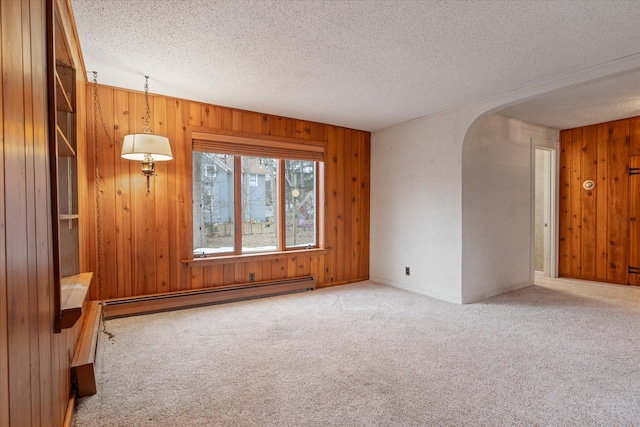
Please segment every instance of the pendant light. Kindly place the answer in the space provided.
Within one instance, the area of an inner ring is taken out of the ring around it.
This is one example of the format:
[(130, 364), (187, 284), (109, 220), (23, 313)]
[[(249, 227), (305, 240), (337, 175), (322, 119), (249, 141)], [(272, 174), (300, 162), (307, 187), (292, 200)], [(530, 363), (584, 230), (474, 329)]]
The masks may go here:
[(142, 172), (147, 180), (147, 198), (150, 194), (150, 177), (154, 175), (154, 162), (172, 160), (173, 158), (169, 141), (167, 137), (151, 133), (149, 126), (150, 118), (150, 113), (148, 89), (148, 84), (149, 76), (145, 76), (145, 90), (146, 122), (143, 128), (143, 133), (137, 133), (126, 135), (124, 139), (121, 153), (121, 157), (129, 160), (142, 161)]

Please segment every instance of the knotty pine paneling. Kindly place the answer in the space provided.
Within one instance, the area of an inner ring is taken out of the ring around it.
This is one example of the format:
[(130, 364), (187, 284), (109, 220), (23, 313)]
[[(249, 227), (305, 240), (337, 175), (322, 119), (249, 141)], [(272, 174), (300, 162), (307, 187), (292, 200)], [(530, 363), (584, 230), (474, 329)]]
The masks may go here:
[(629, 120), (622, 120), (599, 125), (598, 129), (607, 135), (606, 141), (608, 149), (608, 213), (607, 224), (609, 247), (607, 262), (609, 267), (607, 271), (607, 281), (614, 283), (629, 283), (628, 273), (629, 261), (629, 204), (630, 200), (628, 167), (629, 163)]
[[(61, 426), (70, 393), (70, 359), (79, 331), (79, 325), (55, 335), (54, 322), (52, 236), (48, 140), (47, 48), (47, 6), (54, 4), (60, 11), (65, 33), (73, 40), (73, 29), (67, 2), (63, 0), (48, 2), (38, 0), (0, 1), (0, 66), (3, 77), (0, 81), (0, 129), (3, 145), (0, 155), (0, 318), (0, 426)], [(84, 108), (84, 86), (86, 82), (76, 43), (72, 41), (70, 48), (78, 67), (79, 91), (82, 95), (78, 102), (81, 134), (77, 145), (82, 149), (85, 120), (81, 112)]]
[[(629, 213), (630, 217), (629, 226), (630, 239), (629, 258), (629, 265), (636, 267), (640, 266), (640, 244), (636, 244), (640, 241), (640, 174), (635, 174), (630, 176), (630, 202)], [(635, 155), (630, 157), (630, 167), (640, 171), (640, 155)], [(640, 274), (629, 274), (629, 281), (631, 285), (640, 285)]]
[[(580, 199), (581, 217), (582, 221), (581, 228), (581, 273), (583, 278), (597, 279), (596, 268), (596, 216), (597, 212), (596, 205), (596, 193), (592, 190), (583, 190), (584, 193)], [(597, 175), (597, 126), (589, 126), (583, 128), (580, 161), (581, 159), (581, 175), (594, 180)]]
[(569, 193), (570, 195), (571, 181), (570, 177), (571, 169), (571, 155), (572, 131), (568, 130), (560, 133), (559, 179), (559, 207), (558, 211), (559, 223), (558, 272), (559, 276), (564, 277), (572, 277), (573, 275), (571, 268), (570, 259), (571, 254), (570, 247), (571, 236), (570, 217), (571, 207)]
[[(320, 287), (368, 279), (369, 266), (370, 133), (328, 125), (259, 113), (244, 111), (157, 95), (150, 95), (152, 132), (169, 137), (174, 155), (173, 161), (156, 163), (157, 175), (151, 179), (151, 196), (145, 197), (145, 179), (141, 173), (140, 163), (121, 159), (120, 153), (123, 137), (130, 132), (141, 132), (145, 121), (143, 93), (97, 85), (109, 138), (98, 125), (98, 159), (101, 189), (100, 211), (103, 254), (104, 298), (119, 298), (248, 282), (248, 273), (256, 273), (256, 282), (312, 274)], [(213, 130), (232, 131), (245, 136), (270, 136), (294, 138), (302, 143), (321, 142), (325, 145), (324, 182), (324, 231), (323, 246), (329, 249), (326, 253), (285, 253), (275, 259), (207, 265), (187, 266), (181, 261), (191, 258), (192, 207), (191, 192), (191, 141), (187, 139), (187, 126), (207, 127)], [(85, 159), (89, 188), (95, 184), (95, 153), (93, 147), (93, 114), (88, 114), (86, 123), (88, 146)], [(83, 230), (96, 242), (95, 200), (88, 209), (89, 215)], [(97, 248), (88, 248), (84, 270), (97, 272)], [(87, 88), (87, 100), (92, 106), (94, 87), (91, 83)], [(92, 300), (100, 297), (99, 289), (95, 285), (91, 292)]]
[[(631, 247), (640, 243), (630, 240), (630, 182), (628, 171), (631, 154), (640, 153), (638, 117), (561, 131), (560, 139), (560, 154), (559, 253), (559, 276), (623, 284), (630, 284), (630, 277), (628, 271)], [(583, 189), (583, 182), (591, 179), (597, 184), (593, 190)]]

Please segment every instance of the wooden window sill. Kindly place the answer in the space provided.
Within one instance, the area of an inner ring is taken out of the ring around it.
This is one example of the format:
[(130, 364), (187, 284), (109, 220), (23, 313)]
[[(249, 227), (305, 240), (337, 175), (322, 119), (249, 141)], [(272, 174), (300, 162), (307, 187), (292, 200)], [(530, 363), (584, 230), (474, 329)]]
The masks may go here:
[(83, 307), (86, 299), (93, 275), (93, 273), (90, 272), (61, 278), (61, 308), (60, 329), (72, 328), (81, 316)]
[(286, 251), (263, 253), (236, 255), (213, 256), (197, 258), (186, 260), (182, 260), (182, 263), (187, 264), (188, 267), (199, 267), (213, 265), (247, 262), (260, 261), (265, 261), (277, 259), (288, 258), (298, 255), (323, 255), (328, 253), (331, 250), (327, 248), (314, 248), (310, 249), (290, 250)]

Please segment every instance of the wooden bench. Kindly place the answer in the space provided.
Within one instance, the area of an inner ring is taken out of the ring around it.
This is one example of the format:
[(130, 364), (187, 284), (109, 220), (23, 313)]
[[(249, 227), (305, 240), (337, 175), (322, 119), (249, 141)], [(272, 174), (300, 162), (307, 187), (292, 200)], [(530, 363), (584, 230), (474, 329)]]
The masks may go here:
[(98, 336), (100, 327), (102, 306), (99, 301), (91, 301), (89, 305), (74, 353), (71, 368), (71, 382), (77, 390), (77, 397), (82, 397), (92, 395), (97, 392), (95, 376), (95, 364)]

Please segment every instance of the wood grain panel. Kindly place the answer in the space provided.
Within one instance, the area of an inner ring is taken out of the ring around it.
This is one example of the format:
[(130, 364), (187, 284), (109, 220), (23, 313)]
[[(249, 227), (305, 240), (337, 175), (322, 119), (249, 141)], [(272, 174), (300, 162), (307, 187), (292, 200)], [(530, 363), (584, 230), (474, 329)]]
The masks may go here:
[(354, 141), (353, 147), (347, 152), (345, 152), (345, 157), (349, 156), (351, 159), (351, 166), (345, 170), (350, 172), (349, 178), (350, 192), (348, 201), (351, 206), (351, 215), (350, 219), (351, 227), (351, 237), (352, 259), (350, 276), (359, 276), (361, 257), (361, 239), (362, 231), (360, 227), (360, 215), (358, 205), (362, 199), (361, 181), (362, 172), (360, 168), (361, 164), (358, 158), (361, 154), (364, 136), (361, 132), (355, 135), (351, 135), (349, 139)]
[[(156, 281), (155, 286), (155, 292), (166, 292), (170, 291), (169, 281), (170, 259), (169, 255), (170, 247), (168, 224), (170, 220), (168, 216), (169, 204), (169, 199), (168, 162), (155, 162), (154, 190), (155, 230), (154, 236)], [(167, 124), (167, 112), (166, 108), (167, 100), (161, 97), (154, 97), (153, 111), (154, 113), (153, 132), (164, 135), (168, 135)]]
[[(342, 152), (340, 153), (343, 160), (343, 183), (343, 197), (341, 198), (343, 205), (343, 233), (342, 231), (343, 240), (342, 247), (345, 251), (343, 260), (344, 264), (343, 268), (344, 274), (352, 274), (354, 258), (356, 249), (353, 243), (353, 236), (355, 223), (352, 221), (354, 213), (353, 205), (355, 201), (353, 182), (357, 173), (353, 164), (352, 147), (345, 144), (338, 144)], [(344, 130), (344, 138), (350, 140), (352, 136), (350, 129)]]
[[(40, 156), (35, 155), (38, 147), (45, 139), (35, 140), (36, 127), (41, 130), (46, 124), (46, 113), (38, 119), (34, 118), (34, 95), (39, 91), (34, 83), (32, 75), (26, 75), (24, 83), (24, 118), (25, 126), (24, 130), (25, 168), (25, 180), (26, 188), (36, 189), (36, 176), (45, 164), (36, 164)], [(29, 361), (32, 373), (30, 377), (31, 417), (32, 425), (40, 424), (41, 420), (40, 416), (41, 400), (39, 331), (40, 325), (36, 316), (29, 316), (28, 326), (29, 330), (29, 342), (30, 352)], [(40, 246), (36, 232), (38, 221), (38, 206), (35, 199), (38, 192), (33, 191), (26, 195), (26, 218), (27, 240), (34, 243), (28, 247), (27, 256), (27, 265), (37, 265), (38, 255)], [(31, 24), (37, 25), (37, 22), (31, 22), (29, 2), (22, 2), (22, 14), (30, 19), (22, 19), (23, 51), (28, 52), (32, 49), (31, 37), (45, 37), (44, 32), (31, 32)], [(39, 294), (38, 271), (32, 268), (27, 268), (28, 283), (34, 284), (27, 288), (28, 294), (29, 313), (38, 313)], [(32, 64), (32, 59), (37, 60), (32, 51), (30, 55), (22, 55), (22, 66), (24, 70), (37, 70)], [(40, 96), (40, 105), (45, 102), (45, 98)], [(46, 252), (40, 255), (46, 256)], [(29, 126), (28, 122), (34, 124)]]
[[(87, 125), (84, 135), (86, 143), (83, 157), (77, 156), (78, 162), (78, 166), (83, 165), (86, 186), (84, 188), (88, 197), (78, 197), (79, 214), (84, 220), (79, 222), (80, 233), (86, 238), (80, 239), (79, 246), (82, 261), (80, 267), (80, 271), (92, 271), (98, 273), (97, 258), (96, 254), (97, 248), (97, 238), (96, 221), (88, 221), (87, 218), (96, 218), (96, 197), (95, 184), (96, 180), (95, 167), (95, 161), (91, 162), (90, 168), (86, 161), (82, 161), (83, 158), (95, 158), (95, 134), (97, 134), (91, 122), (91, 126)], [(90, 106), (93, 112), (94, 106), (93, 86), (86, 85), (85, 105)], [(98, 299), (97, 286), (89, 289), (90, 298), (94, 299)], [(76, 98), (79, 103), (81, 98)], [(82, 180), (78, 179), (79, 184)]]
[(606, 126), (597, 125), (598, 131), (597, 154), (598, 161), (597, 168), (596, 191), (597, 202), (596, 205), (596, 279), (600, 281), (606, 281), (609, 267), (607, 262), (609, 250), (608, 231), (608, 189), (609, 185), (608, 164), (608, 157), (607, 130)]
[[(51, 331), (51, 316), (45, 314), (54, 312), (52, 296), (50, 290), (51, 283), (49, 259), (51, 242), (49, 237), (51, 233), (50, 223), (43, 219), (50, 215), (47, 192), (49, 177), (47, 171), (48, 163), (48, 136), (46, 131), (48, 118), (47, 99), (46, 93), (38, 89), (47, 83), (46, 67), (32, 66), (34, 149), (35, 178), (34, 185), (36, 228), (36, 255), (35, 259), (37, 288), (36, 294), (38, 315), (31, 314), (38, 326), (36, 331), (39, 367), (37, 374), (37, 380), (39, 384), (39, 408), (31, 413), (35, 424), (44, 425), (51, 422), (54, 402), (52, 398), (52, 376), (47, 374), (51, 371), (52, 362), (59, 357), (50, 352), (53, 338)], [(44, 44), (37, 42), (46, 38), (46, 14), (44, 9), (37, 2), (30, 7), (32, 28), (31, 43), (32, 57), (35, 64), (39, 63), (38, 58), (46, 57), (46, 49)], [(76, 147), (83, 149), (83, 143)]]
[[(174, 159), (176, 167), (175, 183), (176, 217), (176, 234), (172, 234), (172, 246), (175, 245), (179, 248), (178, 259), (172, 259), (172, 264), (174, 264), (178, 270), (179, 280), (179, 290), (191, 289), (190, 281), (191, 273), (179, 263), (180, 259), (187, 259), (192, 253), (193, 241), (191, 231), (191, 216), (188, 210), (192, 208), (191, 199), (191, 178), (187, 176), (185, 171), (191, 170), (192, 159), (191, 142), (186, 140), (186, 126), (189, 125), (189, 103), (185, 101), (175, 100), (176, 109), (175, 112), (175, 122), (176, 134), (172, 149), (176, 151)], [(176, 236), (180, 236), (185, 244), (179, 245), (175, 240)], [(184, 153), (184, 155), (178, 155), (178, 153)]]
[[(169, 161), (167, 164), (168, 194), (173, 194), (174, 198), (167, 199), (167, 227), (169, 236), (173, 236), (177, 235), (178, 202), (177, 197), (178, 192), (177, 187), (177, 161)], [(181, 258), (180, 247), (169, 244), (169, 271), (168, 282), (170, 291), (176, 291), (180, 289), (180, 266), (178, 262)], [(176, 134), (180, 133), (176, 125), (176, 102), (171, 99), (166, 99), (167, 120), (167, 136), (172, 143), (172, 151), (175, 151), (177, 147), (177, 141)], [(218, 108), (218, 122), (220, 122), (220, 111)], [(131, 259), (125, 257), (123, 259)]]
[(345, 165), (344, 152), (341, 150), (344, 145), (344, 134), (345, 130), (341, 128), (335, 128), (334, 137), (333, 141), (327, 141), (333, 147), (335, 155), (328, 165), (327, 170), (328, 175), (335, 175), (335, 182), (332, 191), (335, 196), (334, 201), (336, 206), (335, 213), (335, 221), (333, 225), (335, 232), (333, 236), (334, 240), (330, 243), (334, 249), (331, 259), (331, 274), (330, 276), (332, 281), (340, 281), (345, 275), (345, 258), (349, 252), (345, 250)]
[(272, 262), (271, 263), (271, 279), (284, 279), (286, 276), (286, 260), (278, 259), (277, 259)]
[(261, 134), (261, 120), (260, 114), (251, 112), (243, 111), (242, 114), (242, 126), (241, 128), (243, 131), (255, 134)]
[(201, 114), (202, 122), (204, 127), (215, 128), (222, 128), (222, 108), (211, 105), (202, 105), (202, 110)]
[[(117, 148), (114, 155), (115, 188), (116, 192), (114, 197), (115, 219), (118, 226), (115, 231), (116, 237), (115, 243), (118, 253), (122, 253), (122, 259), (131, 258), (131, 219), (132, 196), (130, 178), (130, 170), (131, 162), (121, 157)], [(130, 132), (129, 123), (129, 94), (122, 92), (114, 93), (114, 123), (113, 132), (115, 145), (121, 149), (117, 142)], [(118, 258), (117, 269), (117, 294), (132, 296), (132, 276), (131, 263), (123, 263)]]
[(571, 182), (570, 178), (571, 174), (571, 157), (572, 153), (570, 144), (572, 135), (571, 131), (560, 131), (559, 181), (559, 243), (558, 274), (562, 277), (571, 277), (570, 248), (570, 194)]
[[(5, 163), (11, 159), (6, 157), (4, 148), (0, 153), (0, 224), (4, 224), (0, 229), (0, 273), (0, 319), (0, 425), (9, 426), (9, 397), (10, 393), (9, 372), (9, 348), (8, 307), (7, 303), (8, 295), (8, 286), (6, 273), (7, 269), (6, 259), (7, 247), (5, 208), (6, 203), (5, 186), (12, 183), (5, 179)], [(1, 51), (6, 53), (7, 34), (3, 23), (3, 19), (15, 19), (14, 16), (9, 15), (4, 3), (0, 3), (0, 41)], [(4, 110), (4, 79), (0, 79), (0, 115), (2, 119), (0, 123), (0, 133), (5, 141), (4, 123), (5, 119)], [(4, 68), (0, 61), (0, 71), (5, 75)]]
[[(632, 175), (630, 178), (630, 211), (629, 215), (630, 247), (629, 260), (630, 267), (640, 267), (640, 175)], [(640, 117), (630, 119), (630, 157), (630, 168), (640, 168)], [(640, 285), (640, 274), (629, 274), (629, 283), (636, 286)]]
[(608, 195), (609, 200), (608, 225), (608, 237), (610, 246), (608, 257), (609, 269), (607, 275), (607, 281), (614, 283), (628, 284), (628, 267), (629, 233), (628, 228), (629, 206), (629, 181), (628, 177), (629, 151), (629, 120), (622, 120), (608, 123), (609, 178)]
[[(361, 173), (360, 177), (361, 197), (360, 201), (361, 206), (370, 207), (371, 175), (370, 167), (371, 151), (371, 133), (365, 133), (362, 145), (360, 158), (361, 164)], [(371, 209), (366, 209), (360, 209), (360, 244), (361, 248), (359, 277), (369, 277), (370, 259), (368, 255), (370, 251), (369, 229)]]
[(572, 152), (571, 175), (570, 210), (571, 214), (570, 216), (571, 224), (570, 228), (571, 244), (571, 273), (572, 277), (582, 277), (582, 261), (581, 257), (582, 251), (582, 235), (581, 188), (581, 158), (582, 150), (583, 128), (572, 130), (571, 149)]
[(630, 119), (630, 155), (640, 155), (640, 117), (635, 117)]
[[(630, 190), (629, 223), (630, 244), (629, 253), (629, 263), (630, 267), (634, 267), (633, 274), (629, 273), (629, 283), (632, 285), (640, 285), (640, 274), (636, 268), (640, 268), (640, 173), (632, 175), (629, 180)], [(630, 156), (630, 168), (636, 168), (640, 172), (640, 155)]]
[(292, 119), (281, 117), (272, 117), (270, 120), (270, 135), (274, 136), (281, 137), (293, 138), (295, 134), (295, 121)]
[[(596, 193), (594, 189), (588, 190), (581, 188), (581, 213), (580, 217), (582, 222), (581, 235), (582, 248), (581, 259), (582, 266), (581, 271), (583, 278), (596, 279)], [(581, 155), (581, 182), (588, 180), (596, 181), (597, 175), (597, 126), (584, 127), (582, 142)]]
[[(116, 167), (116, 160), (120, 155), (120, 147), (115, 145), (114, 125), (107, 127), (107, 134), (99, 123), (97, 135), (99, 170), (99, 183), (102, 197), (100, 207), (102, 239), (102, 254), (103, 258), (102, 267), (104, 277), (106, 281), (115, 283), (118, 273), (117, 252), (117, 211), (113, 208), (116, 204), (117, 192), (116, 181), (117, 177), (115, 173)], [(114, 92), (109, 88), (99, 88), (98, 92), (101, 102), (103, 115), (114, 117)], [(117, 293), (117, 288), (110, 287), (105, 289), (105, 298), (113, 298)], [(116, 231), (108, 233), (104, 230)]]
[[(7, 318), (9, 358), (9, 383), (11, 387), (9, 395), (9, 409), (11, 423), (15, 425), (31, 425), (31, 390), (29, 362), (30, 354), (29, 329), (29, 286), (19, 286), (23, 283), (30, 284), (28, 274), (28, 249), (31, 242), (28, 235), (26, 220), (26, 196), (27, 192), (25, 154), (25, 116), (23, 92), (28, 84), (25, 80), (31, 70), (23, 70), (22, 55), (24, 47), (22, 42), (23, 36), (22, 22), (30, 18), (22, 17), (21, 2), (3, 2), (2, 16), (3, 64), (3, 77), (5, 85), (3, 92), (5, 105), (11, 105), (10, 109), (4, 110), (4, 149), (9, 157), (4, 166), (6, 176), (22, 178), (5, 187), (5, 199), (12, 202), (5, 205), (7, 243), (11, 243), (11, 250), (6, 252), (6, 267), (8, 319)], [(12, 49), (11, 43), (18, 45), (20, 49)]]

